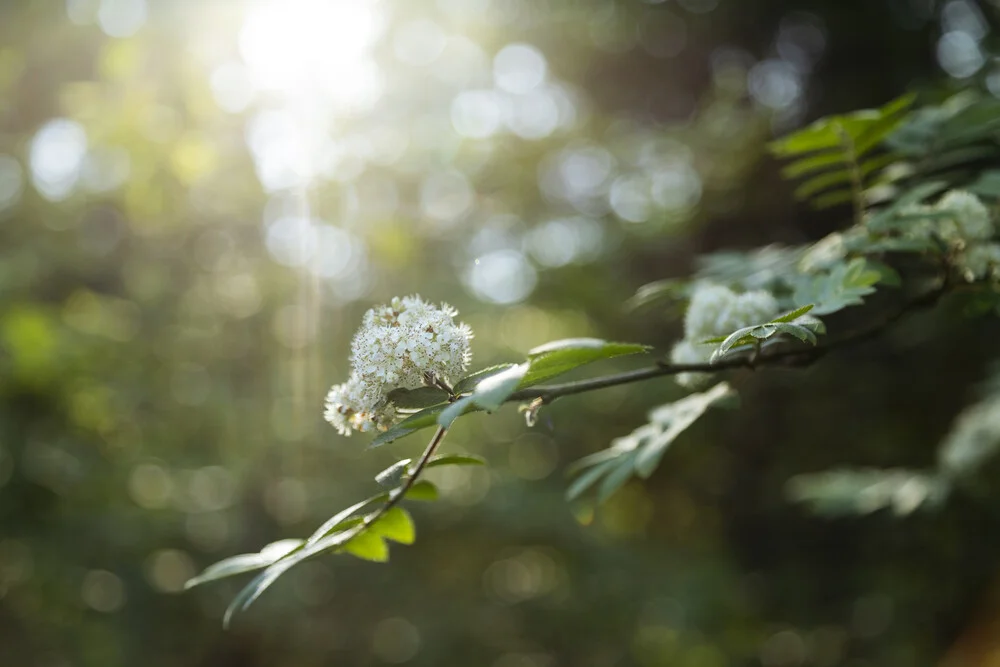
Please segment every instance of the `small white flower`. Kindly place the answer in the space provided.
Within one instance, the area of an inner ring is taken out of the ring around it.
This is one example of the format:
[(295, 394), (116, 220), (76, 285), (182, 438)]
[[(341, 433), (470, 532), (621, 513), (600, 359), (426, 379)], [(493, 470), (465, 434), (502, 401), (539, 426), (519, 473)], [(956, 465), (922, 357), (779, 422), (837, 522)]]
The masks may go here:
[(686, 338), (690, 340), (701, 340), (721, 335), (717, 333), (719, 321), (725, 317), (736, 299), (736, 294), (728, 288), (720, 285), (702, 284), (696, 288), (691, 298), (685, 317), (684, 325)]
[(324, 418), (334, 426), (341, 435), (349, 436), (353, 430), (365, 432), (377, 428), (385, 431), (395, 418), (395, 407), (388, 402), (372, 403), (366, 396), (365, 387), (359, 376), (355, 372), (347, 382), (332, 387), (326, 397)]
[(994, 232), (989, 211), (976, 195), (962, 190), (951, 190), (938, 201), (935, 207), (938, 211), (950, 213), (953, 217), (940, 223), (941, 235), (950, 240), (966, 241), (973, 240), (985, 240), (991, 238)]
[[(682, 340), (675, 345), (671, 352), (671, 362), (675, 364), (701, 364), (709, 361), (715, 346), (710, 344), (706, 345), (686, 340)], [(686, 372), (675, 375), (675, 381), (680, 385), (691, 388), (695, 388), (705, 383), (710, 377), (708, 373), (692, 372)]]
[(471, 358), (470, 343), (472, 332), (466, 324), (453, 322), (458, 311), (444, 303), (438, 307), (415, 295), (391, 300), (389, 304), (374, 307), (365, 313), (361, 327), (352, 340), (351, 360), (353, 372), (348, 382), (333, 387), (327, 397), (326, 418), (345, 436), (353, 430), (365, 431), (374, 428), (386, 429), (395, 417), (395, 408), (386, 401), (386, 397), (394, 388), (414, 389), (424, 385), (428, 377), (438, 377), (444, 380), (458, 379), (468, 367)]
[(685, 318), (685, 338), (695, 342), (719, 336), (727, 335), (740, 328), (770, 321), (778, 312), (778, 303), (771, 293), (764, 290), (755, 290), (738, 295), (726, 287), (715, 285), (703, 285), (698, 287), (692, 296)]
[(974, 244), (956, 257), (956, 265), (960, 270), (964, 279), (968, 282), (972, 282), (983, 279), (990, 275), (996, 276), (1000, 270), (1000, 244)]

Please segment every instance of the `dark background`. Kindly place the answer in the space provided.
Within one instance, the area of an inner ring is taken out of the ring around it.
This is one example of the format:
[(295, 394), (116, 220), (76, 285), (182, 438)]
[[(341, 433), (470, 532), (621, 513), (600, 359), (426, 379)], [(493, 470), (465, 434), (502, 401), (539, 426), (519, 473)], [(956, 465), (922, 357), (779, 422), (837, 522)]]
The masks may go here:
[[(642, 283), (689, 273), (698, 254), (721, 249), (805, 243), (846, 222), (849, 211), (814, 212), (795, 204), (764, 144), (822, 115), (879, 105), (911, 89), (933, 101), (965, 85), (1000, 89), (989, 62), (991, 6), (926, 0), (779, 2), (731, 0), (388, 2), (373, 5), (383, 25), (354, 63), (334, 59), (361, 31), (348, 22), (323, 25), (322, 1), (283, 5), (305, 33), (270, 42), (281, 90), (243, 88), (239, 30), (263, 3), (117, 0), (10, 0), (0, 5), (0, 664), (54, 667), (136, 665), (484, 665), (514, 667), (634, 665), (986, 665), (997, 659), (997, 498), (958, 493), (938, 512), (823, 520), (785, 499), (787, 479), (836, 465), (928, 467), (956, 412), (973, 399), (1000, 332), (989, 320), (966, 320), (949, 300), (871, 342), (829, 356), (812, 368), (737, 374), (741, 409), (714, 412), (681, 437), (649, 482), (628, 484), (584, 527), (564, 499), (565, 465), (641, 425), (649, 408), (683, 394), (669, 379), (565, 398), (528, 430), (514, 409), (462, 419), (445, 448), (484, 455), (491, 466), (434, 473), (444, 499), (412, 506), (420, 538), (383, 565), (332, 556), (288, 573), (226, 632), (219, 622), (238, 580), (180, 593), (184, 581), (209, 563), (287, 537), (304, 536), (331, 514), (376, 489), (371, 477), (398, 457), (416, 455), (422, 435), (368, 453), (365, 435), (344, 439), (321, 420), (324, 392), (347, 377), (349, 338), (367, 307), (407, 292), (453, 303), (476, 332), (474, 367), (513, 359), (548, 339), (587, 335), (646, 342), (665, 352), (681, 334), (676, 312), (662, 307), (628, 313), (623, 303)], [(547, 61), (546, 80), (520, 92), (495, 92), (493, 57), (510, 43), (530, 43)], [(379, 97), (344, 108), (327, 100), (373, 62), (384, 80)], [(480, 123), (471, 138), (453, 101), (465, 89), (483, 92)], [(402, 45), (406, 25), (427, 43), (448, 46), (417, 64)], [(987, 55), (974, 68), (947, 50), (956, 31)], [(304, 151), (321, 167), (294, 176)], [(287, 157), (293, 177), (273, 175)], [(628, 367), (631, 360), (587, 371)]]

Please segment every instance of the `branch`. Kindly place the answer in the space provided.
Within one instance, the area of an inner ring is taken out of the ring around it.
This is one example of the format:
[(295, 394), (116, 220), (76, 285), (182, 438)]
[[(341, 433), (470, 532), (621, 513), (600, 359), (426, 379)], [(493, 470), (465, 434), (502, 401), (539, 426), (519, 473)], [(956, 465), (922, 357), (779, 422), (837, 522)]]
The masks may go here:
[(402, 484), (390, 494), (389, 499), (378, 511), (369, 516), (359, 527), (361, 532), (376, 522), (403, 499), (406, 494), (413, 486), (439, 446), (447, 432), (447, 428), (439, 426), (422, 454)]
[(603, 388), (621, 385), (659, 377), (691, 372), (714, 373), (743, 368), (750, 369), (767, 366), (804, 367), (813, 364), (830, 351), (858, 343), (877, 335), (914, 310), (934, 305), (948, 289), (948, 282), (943, 279), (937, 287), (907, 301), (898, 309), (876, 323), (813, 348), (796, 348), (752, 356), (743, 356), (720, 360), (714, 363), (674, 364), (659, 362), (654, 366), (606, 376), (564, 383), (532, 387), (515, 392), (508, 397), (507, 402), (517, 402), (531, 400), (549, 403), (560, 397), (582, 393)]

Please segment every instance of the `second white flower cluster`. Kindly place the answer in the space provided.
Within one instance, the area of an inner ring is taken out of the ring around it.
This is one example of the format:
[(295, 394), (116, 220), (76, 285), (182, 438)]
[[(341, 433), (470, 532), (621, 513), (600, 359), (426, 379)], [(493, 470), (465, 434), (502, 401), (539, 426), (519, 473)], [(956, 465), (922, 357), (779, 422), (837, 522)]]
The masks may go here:
[(473, 334), (469, 326), (453, 321), (458, 312), (446, 304), (435, 306), (415, 295), (394, 299), (388, 304), (373, 308), (366, 312), (362, 325), (353, 338), (351, 352), (352, 373), (348, 381), (331, 388), (326, 398), (325, 418), (345, 436), (355, 431), (385, 430), (396, 419), (396, 410), (388, 394), (397, 389), (415, 389), (433, 382), (437, 379), (447, 382), (460, 377), (468, 367), (471, 358), (470, 343)]
[[(692, 296), (686, 313), (684, 325), (685, 338), (674, 346), (671, 355), (671, 362), (679, 364), (699, 364), (708, 362), (717, 345), (703, 343), (707, 339), (727, 335), (741, 328), (767, 322), (779, 313), (779, 304), (770, 292), (763, 290), (750, 291), (739, 294), (722, 285), (703, 284), (696, 288)], [(694, 387), (700, 384), (709, 376), (704, 373), (682, 373), (676, 376), (676, 381), (683, 386)]]

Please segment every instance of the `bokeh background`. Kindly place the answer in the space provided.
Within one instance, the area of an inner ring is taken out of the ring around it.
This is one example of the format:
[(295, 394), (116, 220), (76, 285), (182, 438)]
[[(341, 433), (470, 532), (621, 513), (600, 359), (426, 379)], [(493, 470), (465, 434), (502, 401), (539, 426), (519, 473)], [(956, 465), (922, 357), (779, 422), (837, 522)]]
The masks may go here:
[(997, 498), (957, 496), (937, 513), (833, 520), (813, 517), (784, 497), (788, 478), (837, 465), (926, 466), (955, 412), (969, 401), (1000, 331), (987, 321), (963, 321), (947, 303), (899, 330), (805, 370), (750, 373), (735, 378), (744, 396), (741, 410), (714, 413), (680, 439), (649, 483), (628, 485), (583, 526), (563, 499), (565, 465), (641, 425), (649, 408), (683, 394), (669, 379), (578, 396), (553, 405), (530, 430), (514, 409), (462, 419), (445, 448), (485, 455), (490, 467), (433, 471), (443, 500), (412, 506), (420, 535), (412, 547), (394, 547), (388, 566), (332, 556), (291, 571), (226, 632), (219, 618), (241, 581), (181, 593), (184, 580), (214, 560), (307, 533), (336, 511), (374, 491), (373, 474), (424, 445), (422, 435), (366, 452), (367, 436), (341, 438), (321, 418), (325, 390), (348, 376), (348, 341), (365, 308), (409, 292), (454, 304), (476, 332), (474, 367), (518, 359), (533, 346), (556, 338), (588, 335), (645, 342), (664, 350), (681, 334), (674, 310), (627, 311), (623, 303), (642, 283), (690, 272), (698, 255), (719, 249), (808, 242), (843, 222), (844, 211), (816, 214), (795, 204), (765, 150), (766, 141), (824, 114), (878, 105), (910, 89), (935, 98), (969, 84), (1000, 94), (1000, 69), (989, 54), (996, 7), (967, 0), (413, 0), (9, 0), (0, 5), (0, 664), (47, 667), (321, 665), (486, 665), (490, 667), (999, 664)]

